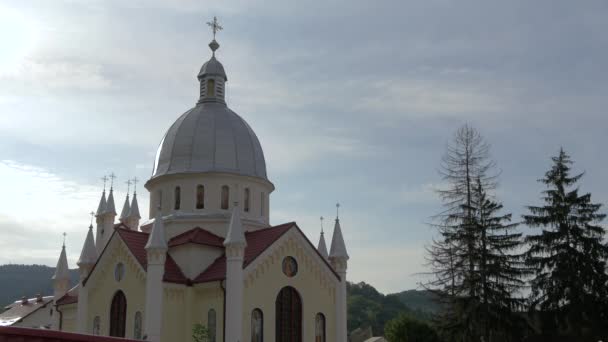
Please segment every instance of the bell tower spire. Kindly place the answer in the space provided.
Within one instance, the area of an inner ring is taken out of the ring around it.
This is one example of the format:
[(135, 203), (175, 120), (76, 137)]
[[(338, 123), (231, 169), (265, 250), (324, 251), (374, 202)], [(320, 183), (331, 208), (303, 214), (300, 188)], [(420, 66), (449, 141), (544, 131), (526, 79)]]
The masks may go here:
[(209, 46), (212, 51), (212, 58), (203, 65), (198, 75), (198, 79), (200, 83), (200, 97), (198, 103), (211, 102), (217, 102), (225, 104), (224, 88), (227, 77), (223, 65), (216, 59), (215, 54), (220, 46), (216, 39), (216, 33), (223, 29), (215, 16), (212, 21), (206, 23), (212, 29), (213, 35), (213, 39), (209, 44)]

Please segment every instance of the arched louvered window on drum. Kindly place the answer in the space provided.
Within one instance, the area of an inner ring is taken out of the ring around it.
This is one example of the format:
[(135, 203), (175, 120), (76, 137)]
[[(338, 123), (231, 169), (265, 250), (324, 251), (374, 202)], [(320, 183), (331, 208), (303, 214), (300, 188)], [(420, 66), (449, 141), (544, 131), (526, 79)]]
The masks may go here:
[(250, 190), (249, 188), (245, 188), (244, 191), (244, 210), (245, 212), (249, 212), (250, 210)]
[(221, 189), (221, 209), (227, 210), (228, 208), (229, 210), (229, 188), (227, 185), (223, 185)]
[(204, 203), (205, 189), (203, 185), (199, 185), (197, 186), (196, 195), (196, 209), (204, 209), (205, 205)]
[(208, 97), (212, 97), (215, 96), (215, 80), (213, 79), (208, 79), (206, 88), (207, 94)]
[(302, 342), (302, 303), (300, 295), (293, 287), (287, 286), (282, 289), (277, 296), (275, 305), (276, 309), (276, 342)]
[(181, 206), (181, 188), (178, 186), (177, 186), (174, 191), (174, 201), (175, 201), (174, 205), (174, 209), (176, 210), (180, 210)]
[(127, 301), (125, 296), (123, 292), (119, 290), (115, 294), (113, 298), (111, 303), (110, 318), (110, 336), (117, 337), (125, 337), (126, 325), (126, 321)]
[(256, 308), (252, 311), (251, 320), (251, 342), (263, 342), (263, 314), (261, 310)]

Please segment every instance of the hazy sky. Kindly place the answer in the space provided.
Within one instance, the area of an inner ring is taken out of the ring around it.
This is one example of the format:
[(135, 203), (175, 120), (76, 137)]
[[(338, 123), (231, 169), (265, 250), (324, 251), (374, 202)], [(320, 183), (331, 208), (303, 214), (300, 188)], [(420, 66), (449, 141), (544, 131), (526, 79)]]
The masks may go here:
[[(426, 223), (441, 205), (433, 190), (442, 184), (437, 169), (447, 141), (465, 121), (478, 128), (492, 145), (492, 154), (502, 172), (499, 196), (518, 221), (525, 204), (538, 204), (541, 185), (537, 183), (562, 145), (574, 157), (576, 170), (588, 172), (580, 185), (583, 191), (592, 191), (594, 201), (608, 203), (608, 110), (608, 3), (604, 1), (459, 1), (437, 0), (413, 1), (233, 1), (147, 0), (143, 1), (57, 0), (0, 0), (0, 190), (0, 262), (56, 264), (60, 249), (62, 231), (68, 232), (67, 244), (70, 266), (75, 267), (89, 222), (88, 212), (96, 208), (101, 190), (101, 177), (113, 170), (117, 175), (116, 206), (123, 206), (127, 178), (149, 179), (158, 142), (175, 119), (197, 102), (197, 70), (211, 56), (207, 45), (212, 37), (205, 23), (216, 14), (225, 29), (218, 34), (218, 57), (228, 73), (227, 101), (256, 131), (265, 152), (269, 176), (277, 188), (271, 197), (271, 223), (276, 224), (295, 220), (314, 243), (318, 240), (320, 215), (326, 216), (327, 236), (331, 237), (335, 201), (342, 202), (341, 220), (350, 257), (349, 280), (368, 282), (387, 293), (416, 287), (424, 270), (424, 249), (434, 234)], [(142, 215), (147, 216), (147, 192), (140, 185)]]

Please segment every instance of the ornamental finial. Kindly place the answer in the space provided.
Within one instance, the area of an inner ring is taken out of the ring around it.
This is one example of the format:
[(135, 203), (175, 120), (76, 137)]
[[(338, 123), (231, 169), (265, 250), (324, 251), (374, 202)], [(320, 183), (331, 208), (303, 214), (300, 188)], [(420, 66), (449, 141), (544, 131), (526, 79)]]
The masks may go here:
[(135, 176), (132, 180), (132, 182), (134, 189), (134, 196), (137, 192), (137, 184), (139, 181), (140, 180), (136, 177)]
[(214, 55), (216, 50), (220, 47), (219, 43), (215, 40), (217, 32), (223, 30), (223, 28), (219, 23), (216, 16), (213, 16), (213, 21), (207, 22), (207, 25), (211, 27), (213, 34), (213, 39), (209, 46), (211, 49)]
[(339, 213), (340, 203), (336, 203), (336, 219), (339, 219)]
[(322, 216), (320, 217), (321, 229), (321, 235), (325, 234), (324, 233), (323, 225), (324, 217)]

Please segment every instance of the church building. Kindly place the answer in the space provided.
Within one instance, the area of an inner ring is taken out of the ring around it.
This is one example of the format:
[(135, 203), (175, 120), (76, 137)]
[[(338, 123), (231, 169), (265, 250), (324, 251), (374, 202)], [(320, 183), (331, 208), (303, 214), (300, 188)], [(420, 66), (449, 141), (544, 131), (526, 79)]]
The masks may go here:
[(53, 317), (53, 330), (139, 339), (156, 342), (192, 342), (193, 327), (200, 324), (208, 329), (210, 342), (256, 342), (347, 341), (346, 278), (348, 256), (339, 221), (337, 216), (328, 253), (322, 231), (317, 247), (308, 239), (295, 222), (270, 226), (271, 194), (275, 188), (267, 175), (263, 149), (254, 131), (244, 119), (228, 107), (225, 98), (228, 87), (228, 78), (224, 68), (216, 56), (219, 46), (214, 34), (221, 28), (215, 18), (211, 24), (215, 38), (210, 42), (211, 58), (204, 63), (198, 74), (200, 96), (194, 107), (178, 117), (162, 138), (155, 158), (152, 176), (144, 185), (150, 196), (149, 220), (141, 221), (136, 192), (126, 198), (120, 214), (116, 211), (113, 186), (102, 193), (96, 214), (96, 227), (90, 226), (77, 264), (80, 274), (78, 286), (70, 288), (65, 245), (62, 249), (53, 280), (55, 313)]

